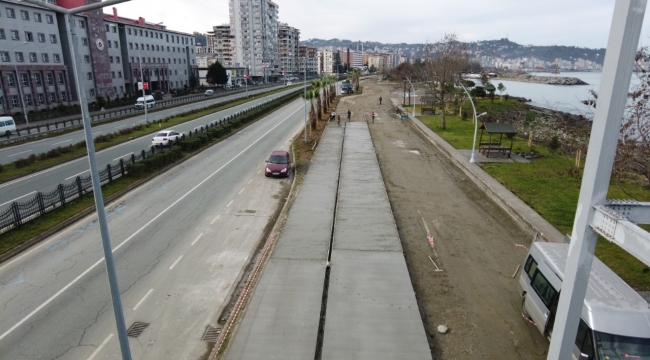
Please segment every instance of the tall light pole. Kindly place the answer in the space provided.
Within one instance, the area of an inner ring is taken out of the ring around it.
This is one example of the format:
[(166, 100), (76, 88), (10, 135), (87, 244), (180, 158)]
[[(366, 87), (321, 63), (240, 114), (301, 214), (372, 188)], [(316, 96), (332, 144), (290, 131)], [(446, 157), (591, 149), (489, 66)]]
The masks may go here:
[[(411, 78), (406, 77), (406, 78), (410, 85), (413, 92), (413, 96), (417, 95), (416, 94), (414, 88), (410, 79)], [(413, 102), (413, 107), (412, 116), (415, 117), (415, 98)], [(410, 98), (410, 95), (409, 96)]]
[[(306, 75), (307, 73), (307, 55), (306, 50), (305, 48), (304, 67), (304, 85), (303, 83), (304, 91), (304, 97), (306, 102), (308, 102), (307, 97)], [(307, 118), (307, 103), (305, 103), (304, 110), (305, 127), (304, 128), (304, 142), (307, 143), (307, 125), (308, 127)]]
[[(14, 67), (16, 75), (16, 84), (18, 88), (22, 106), (24, 117), (25, 120), (27, 125), (29, 125), (28, 116), (25, 106), (24, 97), (22, 90), (22, 86), (20, 82), (20, 77), (17, 68), (17, 66), (14, 62)], [(26, 42), (22, 42), (24, 43), (18, 45), (14, 47), (11, 51), (13, 51), (19, 47), (24, 45), (28, 43)]]
[(95, 202), (100, 230), (107, 274), (112, 300), (120, 348), (123, 360), (132, 360), (126, 329), (120, 294), (110, 239), (99, 174), (97, 165), (88, 105), (82, 98), (85, 94), (85, 88), (81, 66), (81, 57), (79, 53), (76, 32), (72, 15), (97, 9), (129, 1), (130, 0), (107, 0), (96, 3), (68, 9), (39, 0), (23, 0), (23, 1), (64, 14), (67, 26), (68, 40), (72, 48), (72, 65), (83, 117), (85, 139), (88, 153), (88, 158)]
[(139, 62), (138, 60), (140, 71), (142, 92), (143, 96), (144, 107), (145, 119), (147, 124), (149, 123), (148, 118), (148, 109), (147, 111), (148, 104), (146, 100), (146, 96), (144, 86), (144, 75), (142, 67), (142, 62), (143, 58), (141, 56), (141, 51), (142, 45), (141, 43), (139, 48), (138, 46)]
[(475, 130), (473, 140), (472, 151), (470, 159), (470, 163), (476, 163), (475, 150), (477, 133), (478, 125), (478, 118), (487, 114), (487, 112), (482, 113), (478, 115), (476, 113), (476, 109), (471, 96), (467, 90), (462, 83), (462, 77), (459, 82), (461, 86), (466, 93), (470, 101), (473, 108), (474, 120), (475, 126)]

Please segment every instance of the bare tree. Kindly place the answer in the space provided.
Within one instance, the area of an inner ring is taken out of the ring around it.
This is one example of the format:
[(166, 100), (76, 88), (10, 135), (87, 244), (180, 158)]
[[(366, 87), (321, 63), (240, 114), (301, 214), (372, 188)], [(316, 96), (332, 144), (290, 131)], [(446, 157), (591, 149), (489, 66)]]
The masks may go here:
[(465, 44), (458, 42), (456, 34), (450, 34), (445, 34), (441, 41), (432, 45), (431, 59), (425, 59), (422, 69), (423, 73), (421, 77), (426, 83), (434, 95), (442, 110), (441, 121), (441, 128), (446, 129), (446, 114), (445, 109), (448, 95), (454, 94), (454, 86), (458, 81), (458, 77), (460, 72), (468, 66), (468, 54)]

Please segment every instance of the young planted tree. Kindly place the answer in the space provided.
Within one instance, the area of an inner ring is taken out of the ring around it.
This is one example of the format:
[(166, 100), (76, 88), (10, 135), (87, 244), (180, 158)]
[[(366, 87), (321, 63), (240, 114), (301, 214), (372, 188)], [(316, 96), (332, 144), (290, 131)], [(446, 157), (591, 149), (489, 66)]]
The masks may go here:
[(506, 89), (506, 87), (502, 84), (504, 83), (499, 83), (497, 86), (497, 88), (500, 93), (501, 101), (503, 101), (503, 93)]
[(445, 34), (442, 40), (432, 46), (436, 50), (432, 55), (433, 58), (425, 60), (422, 66), (423, 76), (420, 77), (427, 80), (428, 87), (433, 88), (438, 102), (443, 110), (441, 116), (441, 128), (446, 130), (446, 103), (449, 93), (450, 85), (453, 86), (458, 80), (458, 75), (463, 69), (467, 67), (468, 59), (468, 53), (464, 44), (457, 41), (457, 35), (453, 34)]

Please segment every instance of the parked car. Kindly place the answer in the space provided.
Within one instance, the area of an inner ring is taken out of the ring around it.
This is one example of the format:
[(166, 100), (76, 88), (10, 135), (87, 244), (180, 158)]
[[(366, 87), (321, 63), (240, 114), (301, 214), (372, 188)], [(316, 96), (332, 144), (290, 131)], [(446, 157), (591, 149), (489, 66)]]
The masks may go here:
[(178, 141), (182, 138), (183, 134), (179, 132), (174, 130), (169, 129), (161, 131), (155, 135), (152, 139), (152, 146), (159, 147), (170, 146)]
[(15, 122), (11, 116), (0, 116), (0, 135), (9, 136), (12, 132), (16, 132), (16, 127)]
[(265, 168), (265, 176), (268, 177), (274, 176), (281, 177), (288, 177), (292, 166), (291, 158), (289, 152), (281, 150), (273, 151), (269, 159)]

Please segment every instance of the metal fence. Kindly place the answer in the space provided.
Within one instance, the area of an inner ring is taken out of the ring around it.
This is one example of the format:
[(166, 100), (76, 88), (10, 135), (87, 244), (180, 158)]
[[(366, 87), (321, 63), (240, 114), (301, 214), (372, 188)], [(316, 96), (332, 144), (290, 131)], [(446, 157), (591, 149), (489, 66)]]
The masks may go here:
[[(65, 184), (60, 184), (53, 190), (47, 193), (39, 192), (32, 198), (26, 201), (15, 201), (8, 207), (0, 211), (0, 234), (4, 233), (48, 212), (63, 206), (67, 203), (92, 191), (92, 180), (90, 176), (77, 176), (72, 182)], [(127, 165), (140, 162), (158, 152), (168, 150), (152, 148), (148, 150), (143, 150), (137, 153), (133, 153), (128, 159), (120, 159), (117, 164), (109, 164), (98, 173), (102, 186), (126, 175)], [(258, 110), (296, 94), (303, 90), (298, 90), (285, 95), (277, 97), (222, 118), (196, 128), (187, 133), (187, 137), (190, 138), (217, 126), (223, 125), (231, 121), (236, 120), (252, 111)], [(185, 133), (182, 138), (185, 139)]]

